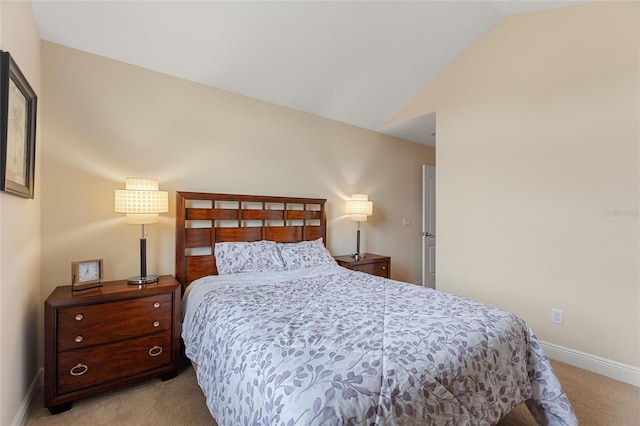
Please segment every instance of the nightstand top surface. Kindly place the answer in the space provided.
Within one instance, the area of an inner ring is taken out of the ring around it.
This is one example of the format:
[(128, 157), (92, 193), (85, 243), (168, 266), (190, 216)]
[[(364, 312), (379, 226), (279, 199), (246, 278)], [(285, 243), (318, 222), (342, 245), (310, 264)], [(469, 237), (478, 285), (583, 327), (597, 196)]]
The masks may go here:
[(356, 261), (352, 255), (348, 255), (334, 256), (335, 261), (340, 261), (349, 263), (354, 264), (363, 264), (381, 261), (390, 260), (390, 256), (386, 256), (369, 253), (365, 253), (365, 257), (360, 259)]
[(179, 282), (171, 275), (165, 275), (159, 277), (158, 281), (154, 283), (141, 285), (135, 285), (127, 284), (127, 279), (114, 281), (105, 282), (99, 287), (78, 291), (72, 291), (72, 285), (60, 286), (55, 289), (47, 299), (47, 303), (66, 301), (73, 299), (83, 303), (91, 302), (94, 298), (97, 301), (109, 297), (118, 298), (119, 293), (125, 298), (137, 297), (133, 292), (139, 292), (141, 297), (149, 295), (164, 293), (171, 291), (180, 286)]

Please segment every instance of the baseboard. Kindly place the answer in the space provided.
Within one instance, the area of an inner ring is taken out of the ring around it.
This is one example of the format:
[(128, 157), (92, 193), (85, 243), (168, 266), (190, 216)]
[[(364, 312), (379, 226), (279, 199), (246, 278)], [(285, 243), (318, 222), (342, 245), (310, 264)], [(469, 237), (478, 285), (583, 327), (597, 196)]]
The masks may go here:
[(25, 425), (27, 421), (30, 408), (36, 396), (38, 391), (42, 386), (44, 369), (40, 368), (36, 373), (28, 390), (16, 414), (12, 423), (12, 426), (21, 426)]
[(596, 373), (636, 386), (640, 387), (640, 368), (621, 363), (582, 352), (547, 342), (540, 341), (540, 343), (545, 353), (549, 358)]

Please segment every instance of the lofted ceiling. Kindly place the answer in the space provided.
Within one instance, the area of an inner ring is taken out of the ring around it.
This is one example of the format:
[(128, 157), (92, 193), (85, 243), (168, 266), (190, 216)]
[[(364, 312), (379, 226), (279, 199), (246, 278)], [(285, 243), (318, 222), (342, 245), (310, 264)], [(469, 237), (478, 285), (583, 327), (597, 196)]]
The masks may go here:
[(435, 114), (431, 114), (385, 129), (380, 129), (381, 124), (423, 88), (439, 73), (501, 20), (510, 15), (573, 5), (580, 1), (291, 1), (55, 1), (33, 0), (32, 5), (41, 39), (250, 97), (435, 147)]

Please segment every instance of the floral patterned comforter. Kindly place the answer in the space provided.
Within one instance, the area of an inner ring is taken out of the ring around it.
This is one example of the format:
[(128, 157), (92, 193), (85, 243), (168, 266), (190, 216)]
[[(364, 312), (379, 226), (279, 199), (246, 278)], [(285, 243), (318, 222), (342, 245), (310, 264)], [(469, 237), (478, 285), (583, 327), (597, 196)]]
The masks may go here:
[(187, 355), (197, 366), (197, 377), (210, 411), (219, 425), (487, 425), (496, 423), (515, 406), (525, 401), (540, 425), (576, 425), (577, 421), (566, 397), (534, 335), (525, 322), (510, 313), (446, 293), (348, 270), (337, 266), (324, 266), (279, 273), (246, 273), (206, 277), (193, 283), (185, 294), (183, 332)]

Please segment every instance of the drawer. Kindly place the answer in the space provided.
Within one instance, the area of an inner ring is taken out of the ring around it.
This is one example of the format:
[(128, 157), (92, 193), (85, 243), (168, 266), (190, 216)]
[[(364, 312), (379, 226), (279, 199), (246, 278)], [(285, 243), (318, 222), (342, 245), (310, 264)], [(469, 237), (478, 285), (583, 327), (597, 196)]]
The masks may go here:
[(353, 269), (359, 271), (374, 275), (375, 275), (387, 278), (389, 277), (389, 266), (388, 262), (375, 262), (377, 263), (362, 264), (353, 266)]
[(63, 351), (91, 346), (135, 337), (162, 331), (170, 330), (172, 325), (172, 294), (163, 294), (159, 295), (90, 305), (62, 308), (58, 310), (57, 350)]
[(57, 370), (57, 396), (148, 371), (171, 364), (171, 332), (167, 331), (115, 343), (68, 351), (59, 354)]

